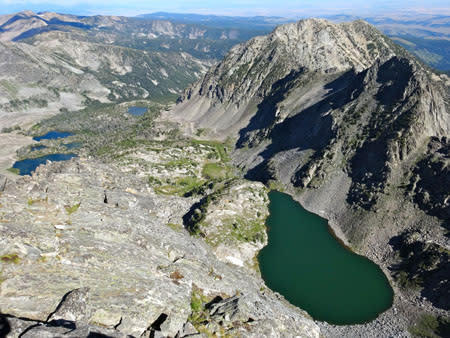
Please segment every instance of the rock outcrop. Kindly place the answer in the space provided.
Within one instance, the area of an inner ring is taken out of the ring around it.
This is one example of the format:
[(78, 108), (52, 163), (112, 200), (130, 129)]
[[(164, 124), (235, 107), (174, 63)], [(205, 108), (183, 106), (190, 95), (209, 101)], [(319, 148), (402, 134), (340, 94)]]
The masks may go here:
[(189, 213), (185, 215), (184, 222), (190, 232), (203, 238), (213, 249), (219, 260), (258, 270), (257, 256), (259, 252), (267, 243), (267, 238), (265, 221), (268, 216), (268, 201), (267, 190), (261, 183), (238, 180), (232, 180), (219, 189), (203, 198), (197, 203), (193, 205)]
[(242, 336), (257, 337), (261, 335), (319, 337), (319, 328), (306, 314), (266, 288), (260, 277), (247, 268), (220, 261), (210, 246), (201, 239), (194, 238), (185, 230), (172, 228), (169, 223), (177, 221), (181, 224), (192, 203), (191, 199), (182, 197), (158, 195), (140, 178), (132, 174), (121, 173), (115, 166), (80, 159), (62, 163), (55, 163), (40, 167), (33, 176), (7, 182), (0, 198), (0, 261), (1, 267), (0, 310), (3, 314), (1, 331), (8, 325), (10, 332), (8, 337), (51, 337), (55, 336), (86, 337), (96, 334), (114, 337), (137, 336), (184, 336), (199, 333), (225, 332)]

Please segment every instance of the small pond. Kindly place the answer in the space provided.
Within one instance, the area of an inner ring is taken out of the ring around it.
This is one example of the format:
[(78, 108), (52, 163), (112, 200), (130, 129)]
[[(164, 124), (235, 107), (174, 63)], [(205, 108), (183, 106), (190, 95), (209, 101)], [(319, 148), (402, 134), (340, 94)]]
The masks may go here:
[(134, 116), (142, 116), (149, 110), (145, 107), (132, 106), (128, 108), (128, 113)]
[(77, 156), (76, 154), (51, 154), (46, 156), (30, 159), (25, 159), (21, 161), (14, 162), (13, 168), (19, 169), (20, 175), (30, 175), (39, 165), (44, 164), (49, 160), (54, 162), (61, 161), (65, 161)]
[(38, 141), (38, 142), (42, 140), (50, 140), (62, 138), (65, 138), (69, 136), (72, 136), (73, 134), (69, 132), (51, 131), (43, 135), (35, 137), (33, 137), (33, 140)]
[(273, 191), (269, 193), (270, 203), (269, 207), (270, 215), (266, 222), (269, 240), (268, 244), (260, 253), (258, 257), (262, 276), (269, 288), (280, 293), (293, 304), (305, 310), (315, 319), (333, 324), (342, 325), (362, 323), (375, 319), (378, 315), (391, 307), (393, 302), (393, 291), (386, 277), (380, 268), (370, 260), (354, 253), (339, 243), (330, 231), (327, 220), (307, 211), (289, 195)]

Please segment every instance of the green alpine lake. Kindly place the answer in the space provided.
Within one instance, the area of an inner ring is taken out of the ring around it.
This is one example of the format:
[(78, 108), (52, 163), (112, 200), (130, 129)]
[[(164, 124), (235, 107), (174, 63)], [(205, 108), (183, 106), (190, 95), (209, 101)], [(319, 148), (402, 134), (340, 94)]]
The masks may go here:
[(352, 252), (347, 248), (340, 244), (330, 231), (327, 220), (307, 211), (289, 195), (275, 191), (269, 193), (270, 203), (269, 207), (270, 215), (266, 222), (269, 240), (268, 244), (260, 253), (258, 257), (262, 276), (269, 288), (280, 293), (291, 303), (307, 311), (314, 319), (338, 325), (344, 325), (362, 323), (375, 319), (379, 314), (392, 306), (393, 300), (393, 291), (385, 275), (377, 265), (368, 259)]

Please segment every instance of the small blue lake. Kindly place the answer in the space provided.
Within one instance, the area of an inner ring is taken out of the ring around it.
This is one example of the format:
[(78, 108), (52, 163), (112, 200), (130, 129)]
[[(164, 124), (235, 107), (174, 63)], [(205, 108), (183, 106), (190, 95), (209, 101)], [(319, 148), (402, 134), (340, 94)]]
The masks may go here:
[(33, 137), (33, 140), (38, 141), (38, 142), (42, 140), (51, 140), (56, 139), (65, 138), (69, 136), (72, 136), (73, 134), (69, 132), (51, 131), (43, 135), (35, 137)]
[(80, 148), (82, 144), (80, 143), (82, 142), (71, 142), (73, 143), (63, 144), (66, 148), (67, 149), (72, 150), (70, 149), (75, 149)]
[(51, 154), (46, 156), (30, 159), (25, 159), (21, 161), (14, 162), (13, 168), (19, 169), (21, 175), (30, 175), (39, 165), (44, 164), (49, 160), (53, 162), (70, 160), (72, 158), (78, 156), (75, 154)]
[(145, 107), (143, 107), (133, 106), (128, 108), (128, 113), (134, 116), (142, 116), (149, 110)]

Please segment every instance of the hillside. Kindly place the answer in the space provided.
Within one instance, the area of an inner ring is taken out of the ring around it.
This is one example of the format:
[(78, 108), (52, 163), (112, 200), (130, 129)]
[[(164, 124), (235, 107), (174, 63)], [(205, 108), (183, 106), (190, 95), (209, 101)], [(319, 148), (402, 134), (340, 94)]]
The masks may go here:
[(37, 120), (41, 117), (57, 113), (61, 110), (77, 110), (97, 102), (121, 102), (141, 99), (161, 101), (174, 100), (186, 86), (198, 79), (217, 58), (221, 58), (232, 45), (246, 40), (261, 32), (257, 30), (211, 28), (192, 24), (179, 24), (166, 21), (134, 18), (101, 16), (83, 17), (46, 12), (44, 13), (22, 12), (10, 15), (0, 16), (0, 41), (3, 52), (0, 56), (0, 115), (2, 128), (6, 128)]
[(267, 33), (276, 26), (277, 22), (268, 22), (264, 25), (244, 19), (245, 25), (241, 22), (238, 26), (225, 27), (215, 25), (211, 26), (200, 22), (180, 22), (171, 16), (154, 15), (137, 17), (97, 16), (78, 16), (46, 12), (37, 14), (32, 12), (23, 12), (0, 17), (0, 41), (28, 42), (30, 38), (48, 32), (56, 31), (76, 33), (76, 39), (82, 39), (92, 42), (111, 44), (140, 50), (153, 51), (183, 51), (201, 59), (213, 59), (222, 58), (234, 44), (245, 41), (255, 36)]

